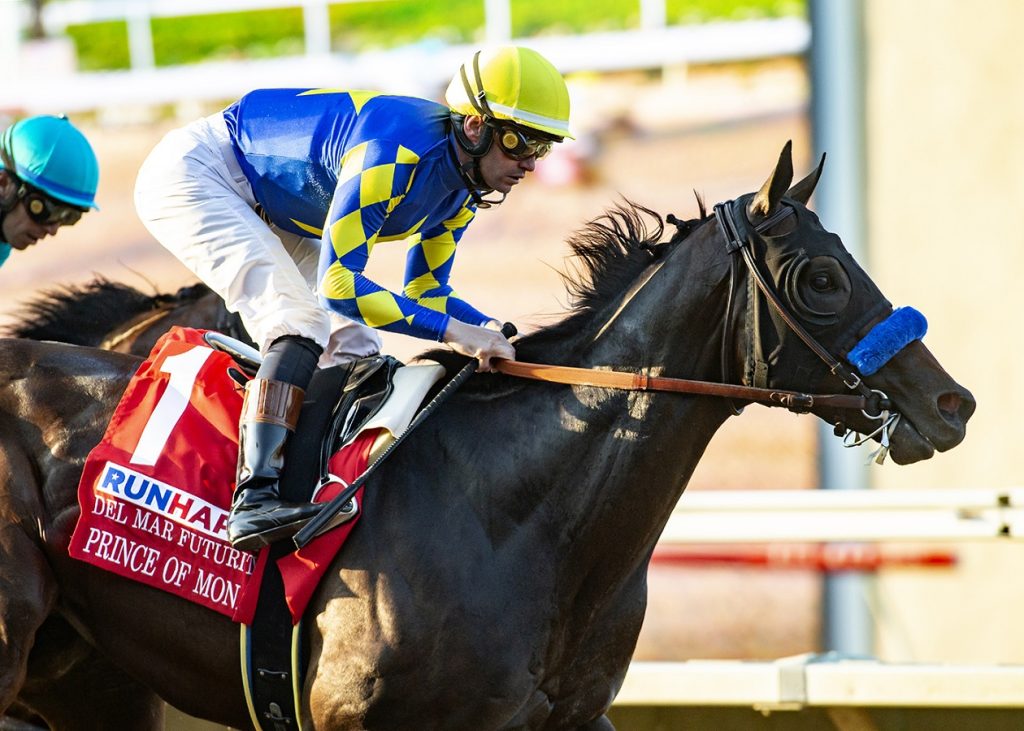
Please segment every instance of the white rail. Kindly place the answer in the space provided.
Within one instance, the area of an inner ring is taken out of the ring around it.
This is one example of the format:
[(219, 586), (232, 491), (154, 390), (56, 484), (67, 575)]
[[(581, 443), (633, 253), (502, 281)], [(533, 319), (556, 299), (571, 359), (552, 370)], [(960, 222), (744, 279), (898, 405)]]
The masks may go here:
[[(322, 55), (330, 52), (330, 31), (328, 5), (366, 0), (59, 0), (51, 1), (43, 9), (42, 20), (45, 30), (52, 34), (62, 33), (69, 25), (105, 21), (127, 21), (132, 69), (150, 68), (154, 65), (151, 18), (190, 16), (287, 8), (302, 8), (306, 55)], [(483, 3), (486, 39), (491, 42), (506, 42), (511, 36), (511, 0), (479, 0)], [(665, 0), (635, 0), (639, 6), (642, 29), (663, 28), (666, 24)], [(368, 0), (375, 2), (386, 2), (390, 0)]]
[[(146, 35), (133, 35), (133, 69), (128, 71), (55, 74), (41, 74), (35, 63), (20, 63), (16, 57), (0, 64), (0, 110), (18, 114), (76, 112), (199, 102), (205, 103), (230, 101), (255, 88), (314, 86), (375, 89), (387, 92), (435, 96), (471, 48), (429, 43), (354, 56), (330, 52), (325, 18), (327, 0), (212, 0), (208, 3), (171, 0), (111, 0), (107, 3), (76, 1), (47, 5), (47, 23), (54, 28), (96, 17), (102, 7), (106, 17), (123, 17), (145, 23)], [(637, 30), (568, 36), (549, 36), (514, 39), (544, 53), (564, 74), (579, 71), (614, 71), (800, 55), (809, 47), (810, 29), (806, 19), (796, 18), (665, 27), (663, 3), (658, 0), (643, 0), (643, 26)], [(194, 12), (221, 12), (229, 9), (300, 5), (306, 9), (306, 55), (257, 60), (210, 62), (178, 67), (152, 68), (149, 16), (169, 14), (184, 15)], [(487, 0), (487, 41), (508, 41), (508, 18), (491, 6), (507, 4), (507, 0)], [(5, 13), (14, 0), (0, 0), (0, 34), (16, 28)], [(10, 42), (0, 43), (0, 59), (11, 55)]]
[(819, 542), (890, 541), (940, 541), (986, 539), (1019, 539), (1024, 537), (1024, 488), (986, 489), (915, 490), (801, 490), (701, 491), (684, 494), (661, 537), (661, 543)]
[(682, 662), (633, 662), (615, 702), (616, 706), (747, 706), (761, 710), (797, 710), (806, 707), (1003, 708), (1024, 707), (1024, 665), (889, 664), (872, 659), (837, 659), (830, 656), (810, 654), (768, 662), (697, 660)]

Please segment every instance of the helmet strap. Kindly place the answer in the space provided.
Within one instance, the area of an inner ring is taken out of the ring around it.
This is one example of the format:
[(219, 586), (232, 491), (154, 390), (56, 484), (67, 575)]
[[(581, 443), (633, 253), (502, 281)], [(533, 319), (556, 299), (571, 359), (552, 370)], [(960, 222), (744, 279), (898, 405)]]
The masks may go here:
[(477, 51), (474, 55), (472, 63), (477, 90), (475, 94), (466, 73), (465, 65), (460, 67), (460, 71), (461, 77), (468, 99), (480, 116), (494, 118), (494, 114), (491, 110), (487, 101), (479, 66), (480, 51)]
[(483, 178), (480, 168), (479, 157), (475, 157), (458, 167), (459, 172), (470, 193), (471, 198), (478, 208), (484, 209), (499, 205), (504, 201), (507, 194), (501, 192), (500, 198), (494, 199), (483, 198), (488, 194), (494, 192), (494, 189), (482, 184)]
[(8, 243), (3, 231), (3, 224), (7, 216), (14, 208), (18, 203), (18, 179), (6, 168), (2, 168), (0, 173), (3, 173), (6, 179), (6, 185), (10, 186), (14, 190), (9, 194), (5, 194), (0, 190), (0, 243)]
[(485, 209), (504, 202), (506, 194), (500, 194), (500, 199), (487, 199), (483, 197), (494, 191), (485, 182), (480, 165), (480, 160), (490, 149), (494, 140), (494, 130), (488, 125), (482, 125), (480, 137), (475, 144), (466, 133), (463, 125), (465, 116), (454, 112), (451, 116), (451, 123), (452, 133), (459, 146), (470, 156), (470, 160), (457, 166), (458, 171), (474, 202), (478, 208)]
[(483, 125), (479, 139), (474, 143), (465, 132), (464, 125), (465, 116), (457, 113), (451, 113), (451, 120), (452, 130), (460, 147), (473, 158), (483, 157), (489, 150), (493, 142), (493, 131), (488, 124)]

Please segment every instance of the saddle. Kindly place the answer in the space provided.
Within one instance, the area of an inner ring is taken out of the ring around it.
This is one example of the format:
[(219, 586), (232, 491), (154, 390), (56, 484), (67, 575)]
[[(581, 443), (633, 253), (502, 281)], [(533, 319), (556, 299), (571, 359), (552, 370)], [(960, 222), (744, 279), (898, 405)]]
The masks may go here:
[(403, 364), (391, 356), (376, 355), (343, 365), (317, 370), (308, 388), (295, 433), (288, 441), (285, 448), (284, 468), (280, 484), (281, 498), (293, 502), (310, 502), (319, 488), (332, 479), (327, 466), (330, 457), (350, 442), (395, 392), (394, 375)]
[[(282, 498), (293, 503), (311, 502), (319, 489), (331, 480), (328, 465), (330, 457), (353, 440), (395, 392), (394, 374), (404, 365), (392, 356), (375, 355), (346, 364), (316, 370), (307, 389), (295, 432), (286, 443), (280, 489)], [(256, 375), (262, 357), (254, 348), (239, 340), (215, 331), (204, 333), (204, 340), (212, 347), (230, 354), (246, 376), (235, 375), (239, 382)]]

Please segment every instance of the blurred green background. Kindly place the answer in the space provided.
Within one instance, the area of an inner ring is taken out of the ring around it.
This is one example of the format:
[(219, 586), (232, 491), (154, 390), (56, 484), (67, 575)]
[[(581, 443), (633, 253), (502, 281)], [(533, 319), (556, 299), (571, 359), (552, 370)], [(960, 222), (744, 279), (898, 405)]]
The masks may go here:
[[(156, 66), (167, 66), (219, 59), (263, 58), (304, 53), (302, 8), (293, 8), (151, 19)], [(331, 4), (329, 9), (333, 52), (353, 53), (423, 42), (470, 43), (484, 39), (484, 0), (449, 0), (445, 4), (425, 3), (420, 0), (391, 0)], [(512, 33), (516, 38), (638, 28), (640, 21), (639, 0), (512, 0), (511, 5)], [(669, 24), (682, 24), (806, 15), (806, 0), (666, 0), (666, 19)], [(128, 31), (124, 20), (68, 26), (67, 32), (76, 45), (80, 71), (129, 69)]]

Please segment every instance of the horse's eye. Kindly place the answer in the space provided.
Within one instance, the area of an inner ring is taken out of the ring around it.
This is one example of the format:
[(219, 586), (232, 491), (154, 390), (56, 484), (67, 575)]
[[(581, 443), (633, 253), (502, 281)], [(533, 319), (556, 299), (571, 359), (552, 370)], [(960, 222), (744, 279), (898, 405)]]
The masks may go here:
[(818, 272), (813, 275), (810, 281), (810, 285), (816, 292), (828, 292), (834, 288), (834, 283), (832, 278), (828, 272)]
[(821, 324), (827, 324), (834, 321), (847, 305), (851, 294), (850, 278), (842, 266), (833, 256), (816, 256), (808, 258), (804, 255), (792, 260), (792, 264), (784, 278), (784, 287), (797, 314), (810, 322)]

